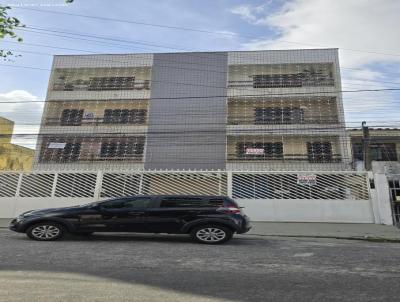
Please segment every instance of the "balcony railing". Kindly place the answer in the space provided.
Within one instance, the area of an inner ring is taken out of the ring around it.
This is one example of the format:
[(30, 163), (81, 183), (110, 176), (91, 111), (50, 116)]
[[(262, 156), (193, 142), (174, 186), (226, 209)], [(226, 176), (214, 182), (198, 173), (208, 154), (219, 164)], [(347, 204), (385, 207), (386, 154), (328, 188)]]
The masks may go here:
[(48, 126), (81, 126), (88, 125), (92, 126), (105, 125), (146, 125), (147, 121), (146, 120), (142, 121), (126, 120), (115, 121), (111, 121), (107, 120), (102, 117), (98, 118), (83, 118), (80, 120), (63, 120), (59, 118), (46, 118), (45, 124)]
[(141, 155), (135, 155), (119, 157), (108, 157), (97, 155), (81, 157), (59, 158), (42, 158), (38, 161), (41, 163), (76, 163), (80, 162), (85, 163), (89, 162), (110, 161), (134, 161), (141, 162), (143, 159), (143, 154), (139, 154)]
[(326, 124), (334, 124), (338, 123), (338, 116), (328, 116), (330, 117), (320, 119), (314, 118), (307, 118), (307, 117), (300, 119), (283, 119), (277, 120), (279, 119), (267, 120), (268, 119), (260, 120), (256, 119), (253, 117), (242, 117), (240, 118), (228, 117), (228, 125), (283, 125), (306, 124), (317, 124), (321, 125)]
[(126, 85), (109, 85), (101, 86), (93, 85), (90, 81), (80, 80), (69, 82), (55, 83), (53, 86), (53, 91), (105, 91), (109, 90), (113, 91), (118, 90), (150, 90), (150, 80), (139, 81), (135, 81)]
[(281, 162), (283, 163), (287, 161), (306, 161), (310, 163), (336, 163), (341, 162), (342, 158), (340, 154), (324, 155), (314, 154), (316, 155), (300, 154), (294, 154), (272, 155), (239, 155), (235, 153), (228, 154), (227, 161), (266, 161)]
[(303, 80), (283, 81), (274, 81), (263, 83), (257, 83), (253, 80), (231, 81), (228, 82), (228, 88), (298, 88), (305, 87), (334, 86), (334, 79), (319, 79), (307, 80)]

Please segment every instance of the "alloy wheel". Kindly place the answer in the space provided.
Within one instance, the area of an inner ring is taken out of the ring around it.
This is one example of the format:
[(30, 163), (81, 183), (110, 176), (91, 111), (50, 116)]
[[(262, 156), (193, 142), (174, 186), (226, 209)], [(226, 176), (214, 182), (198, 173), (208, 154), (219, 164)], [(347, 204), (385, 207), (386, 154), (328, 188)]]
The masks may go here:
[(31, 234), (36, 238), (43, 240), (49, 239), (53, 239), (57, 237), (59, 235), (61, 231), (58, 227), (51, 225), (41, 225), (32, 229)]
[(225, 231), (221, 229), (213, 227), (207, 227), (209, 228), (204, 228), (197, 231), (196, 233), (196, 237), (200, 240), (206, 242), (217, 242), (222, 240), (225, 239), (226, 235)]

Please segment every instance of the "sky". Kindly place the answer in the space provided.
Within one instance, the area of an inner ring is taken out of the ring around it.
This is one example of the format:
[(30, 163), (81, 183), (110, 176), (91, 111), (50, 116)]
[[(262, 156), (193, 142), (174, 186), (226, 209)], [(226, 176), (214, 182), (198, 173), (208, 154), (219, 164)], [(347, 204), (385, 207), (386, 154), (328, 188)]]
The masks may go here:
[[(400, 0), (255, 0), (251, 1), (235, 0), (170, 0), (148, 1), (125, 0), (111, 1), (89, 0), (76, 0), (71, 4), (66, 5), (63, 0), (0, 0), (0, 4), (13, 6), (9, 14), (20, 19), (27, 27), (17, 32), (24, 40), (22, 44), (10, 39), (0, 40), (0, 48), (14, 51), (19, 56), (0, 62), (0, 115), (16, 121), (15, 133), (36, 133), (39, 127), (43, 103), (10, 104), (1, 102), (24, 101), (41, 101), (45, 100), (53, 54), (122, 53), (151, 52), (254, 50), (265, 49), (322, 48), (332, 47), (339, 50), (343, 90), (354, 90), (400, 88), (400, 42), (398, 30), (400, 26)], [(343, 97), (347, 126), (356, 128), (363, 119), (371, 126), (394, 127), (399, 126), (400, 94), (394, 91), (343, 93)], [(77, 14), (130, 21), (119, 22), (52, 13), (46, 11)], [(34, 141), (19, 137), (13, 138), (15, 143), (34, 148)], [(67, 38), (65, 32), (80, 34), (80, 39)], [(95, 35), (114, 39), (100, 40), (86, 35)], [(181, 30), (171, 27), (197, 29), (201, 31)], [(151, 26), (137, 23), (157, 24), (170, 27)]]

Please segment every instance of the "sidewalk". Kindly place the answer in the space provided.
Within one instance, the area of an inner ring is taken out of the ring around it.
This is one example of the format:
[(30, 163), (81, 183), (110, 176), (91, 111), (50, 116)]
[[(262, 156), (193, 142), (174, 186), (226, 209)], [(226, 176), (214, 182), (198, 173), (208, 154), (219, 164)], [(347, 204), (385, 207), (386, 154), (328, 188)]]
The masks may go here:
[[(303, 237), (330, 238), (349, 239), (353, 239), (377, 241), (389, 241), (400, 242), (400, 229), (393, 226), (370, 224), (319, 223), (266, 222), (252, 222), (253, 226), (252, 230), (245, 235), (263, 236)], [(11, 219), (6, 219), (0, 218), (0, 228), (7, 228)]]
[(251, 235), (270, 236), (306, 237), (329, 238), (355, 239), (383, 241), (400, 241), (400, 229), (393, 226), (373, 224), (362, 224), (340, 223), (315, 223), (273, 222), (252, 222), (253, 226), (252, 230), (247, 234)]

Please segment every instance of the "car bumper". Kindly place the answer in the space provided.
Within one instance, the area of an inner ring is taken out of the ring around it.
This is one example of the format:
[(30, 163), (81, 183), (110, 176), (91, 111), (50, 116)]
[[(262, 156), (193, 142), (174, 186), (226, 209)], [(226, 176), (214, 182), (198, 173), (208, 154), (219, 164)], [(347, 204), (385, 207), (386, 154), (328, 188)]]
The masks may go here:
[(13, 219), (10, 223), (8, 228), (13, 231), (18, 232), (23, 232), (23, 228), (21, 224), (17, 219)]
[(241, 228), (236, 232), (239, 234), (247, 233), (252, 227), (251, 222), (250, 224), (250, 219), (246, 216), (245, 215)]

